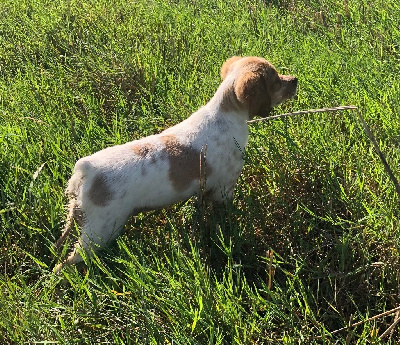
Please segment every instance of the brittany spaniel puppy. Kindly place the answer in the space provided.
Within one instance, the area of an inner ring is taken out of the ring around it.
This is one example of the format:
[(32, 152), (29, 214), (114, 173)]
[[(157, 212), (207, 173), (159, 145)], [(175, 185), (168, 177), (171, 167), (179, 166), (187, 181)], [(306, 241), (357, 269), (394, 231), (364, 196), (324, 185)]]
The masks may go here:
[(294, 96), (297, 88), (297, 77), (278, 74), (273, 65), (263, 58), (255, 57), (235, 57), (226, 60), (221, 69), (222, 82), (210, 101), (184, 121), (160, 133), (120, 145), (109, 147), (77, 161), (66, 190), (70, 200), (68, 217), (61, 237), (56, 243), (56, 247), (60, 247), (77, 224), (80, 229), (80, 235), (74, 249), (66, 259), (55, 267), (55, 272), (59, 272), (64, 265), (82, 261), (81, 251), (90, 252), (104, 247), (120, 235), (128, 218), (141, 212), (162, 208), (201, 193), (209, 200), (215, 203), (221, 203), (233, 197), (233, 191), (243, 166), (243, 153), (248, 140), (248, 126), (246, 121), (256, 116), (267, 116), (273, 107)]

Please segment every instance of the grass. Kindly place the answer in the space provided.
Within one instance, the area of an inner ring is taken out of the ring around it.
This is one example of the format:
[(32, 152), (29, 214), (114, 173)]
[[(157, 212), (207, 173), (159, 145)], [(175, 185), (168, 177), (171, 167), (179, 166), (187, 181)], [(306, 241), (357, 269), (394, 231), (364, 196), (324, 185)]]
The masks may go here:
[(297, 75), (299, 82), (298, 98), (276, 109), (276, 113), (349, 104), (359, 107), (398, 178), (400, 150), (400, 7), (395, 0), (371, 2), (362, 0), (348, 1), (152, 1), (75, 1), (3, 0), (0, 10), (0, 284), (0, 343), (224, 344), (313, 343), (364, 344), (397, 343), (400, 339), (397, 328), (383, 340), (379, 337), (395, 321), (393, 314), (332, 335), (335, 330), (399, 306), (400, 254), (399, 200), (394, 188), (355, 114), (348, 112), (307, 115), (251, 125), (245, 167), (226, 218), (215, 220), (192, 200), (130, 220), (126, 234), (100, 256), (86, 260), (87, 268), (82, 272), (71, 266), (56, 278), (51, 272), (56, 260), (50, 246), (60, 234), (65, 215), (63, 191), (76, 160), (102, 148), (161, 131), (183, 119), (210, 99), (219, 83), (219, 69), (225, 59), (233, 55), (255, 55), (267, 57), (282, 73)]

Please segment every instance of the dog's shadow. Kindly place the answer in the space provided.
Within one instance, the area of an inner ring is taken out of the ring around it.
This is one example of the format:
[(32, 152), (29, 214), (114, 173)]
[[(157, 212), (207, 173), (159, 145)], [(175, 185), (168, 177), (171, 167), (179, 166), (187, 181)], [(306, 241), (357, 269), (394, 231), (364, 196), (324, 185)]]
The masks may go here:
[(238, 267), (242, 267), (251, 277), (251, 272), (255, 266), (254, 264), (257, 259), (257, 254), (254, 249), (256, 240), (253, 233), (243, 226), (243, 222), (245, 218), (244, 211), (237, 206), (231, 200), (222, 205), (206, 205), (198, 200), (193, 215), (191, 226), (185, 230), (184, 246), (187, 248), (195, 246), (200, 253), (201, 258), (205, 265), (218, 277), (233, 266)]

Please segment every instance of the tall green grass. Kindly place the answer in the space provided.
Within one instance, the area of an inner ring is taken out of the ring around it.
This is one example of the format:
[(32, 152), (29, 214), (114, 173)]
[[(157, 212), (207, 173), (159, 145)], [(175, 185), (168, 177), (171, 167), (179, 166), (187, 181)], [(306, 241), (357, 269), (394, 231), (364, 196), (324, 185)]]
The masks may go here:
[(226, 217), (217, 220), (193, 200), (134, 218), (127, 225), (127, 233), (101, 255), (87, 260), (84, 271), (68, 267), (58, 278), (51, 273), (56, 260), (50, 246), (60, 234), (65, 215), (63, 190), (77, 159), (106, 147), (152, 134), (181, 121), (211, 98), (219, 83), (219, 69), (225, 59), (233, 55), (254, 55), (267, 57), (281, 73), (297, 75), (299, 82), (298, 98), (277, 108), (274, 113), (347, 104), (359, 106), (395, 173), (399, 178), (400, 128), (400, 7), (396, 1), (207, 1), (90, 1), (2, 0), (0, 12), (0, 343), (23, 343), (208, 344), (328, 343), (395, 343), (400, 340), (398, 329), (383, 340), (378, 337), (394, 322), (394, 314), (333, 335), (333, 331), (399, 305), (400, 257), (399, 201), (392, 184), (353, 112), (310, 115), (252, 125), (245, 167)]

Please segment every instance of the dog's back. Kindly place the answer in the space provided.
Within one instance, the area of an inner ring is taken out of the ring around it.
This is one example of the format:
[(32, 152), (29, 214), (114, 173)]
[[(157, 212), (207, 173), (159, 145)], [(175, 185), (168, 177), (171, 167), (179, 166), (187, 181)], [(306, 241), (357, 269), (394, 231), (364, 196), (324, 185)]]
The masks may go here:
[(128, 217), (146, 211), (164, 207), (202, 192), (212, 201), (219, 203), (232, 198), (235, 185), (243, 166), (243, 154), (248, 138), (248, 127), (246, 121), (254, 115), (269, 112), (271, 107), (294, 95), (297, 87), (297, 79), (278, 75), (275, 69), (263, 58), (234, 58), (227, 61), (221, 69), (221, 74), (224, 80), (209, 103), (200, 109), (187, 119), (157, 135), (153, 135), (139, 140), (107, 148), (87, 157), (82, 158), (76, 163), (74, 172), (68, 184), (67, 191), (71, 199), (69, 217), (61, 239), (57, 242), (60, 246), (70, 231), (75, 219), (81, 228), (81, 233), (77, 246), (66, 261), (56, 267), (58, 272), (65, 263), (74, 263), (82, 260), (78, 248), (84, 250), (102, 248), (120, 234)]

